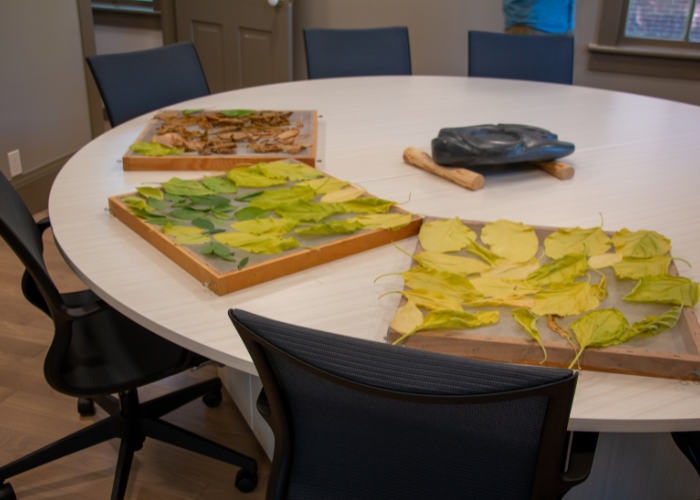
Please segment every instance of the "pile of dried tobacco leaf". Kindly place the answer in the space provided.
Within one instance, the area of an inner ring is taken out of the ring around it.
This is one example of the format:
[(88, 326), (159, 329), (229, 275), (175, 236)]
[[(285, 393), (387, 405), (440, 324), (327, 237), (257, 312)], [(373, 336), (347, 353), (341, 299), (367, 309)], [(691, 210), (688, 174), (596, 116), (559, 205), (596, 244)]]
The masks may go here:
[[(403, 335), (395, 344), (418, 331), (437, 329), (464, 329), (492, 325), (499, 320), (500, 311), (470, 312), (463, 308), (494, 307), (512, 307), (510, 314), (525, 333), (544, 348), (536, 324), (538, 316), (548, 317), (547, 326), (570, 342), (574, 351), (571, 367), (587, 347), (603, 347), (616, 345), (636, 337), (654, 336), (669, 330), (679, 319), (683, 306), (692, 307), (698, 303), (699, 285), (685, 278), (668, 275), (671, 245), (668, 239), (653, 231), (642, 230), (634, 232), (624, 229), (615, 233), (611, 240), (600, 227), (559, 229), (544, 239), (544, 253), (552, 262), (542, 265), (537, 255), (540, 242), (532, 227), (504, 220), (486, 224), (481, 231), (480, 239), (488, 248), (477, 244), (477, 234), (456, 218), (423, 223), (419, 236), (423, 251), (412, 257), (419, 265), (401, 274), (408, 289), (400, 292), (407, 300), (406, 306), (400, 307), (391, 323), (393, 329)], [(634, 289), (622, 299), (627, 302), (666, 304), (673, 306), (664, 314), (648, 317), (630, 326), (622, 313), (615, 309), (597, 309), (608, 295), (605, 276), (596, 270), (612, 265), (617, 280), (639, 280)], [(569, 326), (573, 334), (557, 324), (556, 319), (567, 316), (581, 316)], [(475, 259), (450, 254), (463, 250), (479, 258)], [(592, 285), (590, 270), (601, 277)], [(421, 309), (429, 311), (425, 316)]]
[(201, 109), (167, 112), (161, 112), (155, 115), (155, 119), (162, 121), (156, 134), (151, 137), (151, 142), (141, 142), (133, 144), (130, 149), (139, 154), (147, 156), (175, 155), (195, 152), (201, 155), (224, 154), (235, 154), (239, 144), (245, 144), (247, 148), (256, 153), (275, 153), (298, 154), (304, 149), (311, 147), (310, 134), (299, 134), (304, 125), (302, 121), (292, 124), (288, 121), (293, 112), (241, 110), (206, 111)]

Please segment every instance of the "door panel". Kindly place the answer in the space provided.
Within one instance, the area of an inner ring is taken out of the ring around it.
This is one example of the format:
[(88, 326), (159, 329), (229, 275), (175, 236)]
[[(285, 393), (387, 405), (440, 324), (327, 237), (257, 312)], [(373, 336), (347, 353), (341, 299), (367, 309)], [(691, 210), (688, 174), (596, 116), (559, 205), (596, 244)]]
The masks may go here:
[(226, 90), (225, 79), (225, 69), (223, 25), (193, 21), (192, 23), (191, 38), (197, 50), (211, 93), (217, 93)]
[(283, 0), (274, 8), (264, 0), (175, 0), (175, 15), (178, 41), (191, 40), (195, 45), (201, 61), (212, 93), (240, 88), (288, 81), (292, 80), (292, 8), (290, 0)]

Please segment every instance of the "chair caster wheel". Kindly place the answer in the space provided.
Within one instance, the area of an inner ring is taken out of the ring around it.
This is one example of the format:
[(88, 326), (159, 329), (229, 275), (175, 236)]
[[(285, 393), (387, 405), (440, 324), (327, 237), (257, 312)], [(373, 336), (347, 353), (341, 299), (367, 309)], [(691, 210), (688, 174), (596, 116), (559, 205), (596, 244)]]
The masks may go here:
[(235, 487), (240, 491), (244, 493), (248, 493), (253, 491), (256, 487), (258, 482), (258, 477), (257, 473), (244, 469), (240, 469), (237, 474), (235, 481)]
[(78, 410), (79, 414), (84, 417), (90, 416), (94, 416), (96, 412), (95, 408), (95, 404), (93, 400), (89, 398), (78, 398), (78, 404), (77, 402)]
[(16, 500), (16, 496), (12, 486), (8, 483), (0, 485), (0, 500)]
[(217, 390), (217, 391), (210, 393), (202, 397), (204, 404), (208, 407), (213, 408), (219, 406), (222, 400), (222, 394), (221, 390)]

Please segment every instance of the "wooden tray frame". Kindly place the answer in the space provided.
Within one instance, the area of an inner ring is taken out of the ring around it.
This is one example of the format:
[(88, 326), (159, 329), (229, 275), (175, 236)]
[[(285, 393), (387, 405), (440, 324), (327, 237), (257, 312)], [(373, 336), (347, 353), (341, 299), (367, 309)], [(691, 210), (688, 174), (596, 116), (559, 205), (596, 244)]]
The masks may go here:
[[(293, 112), (312, 112), (313, 130), (311, 136), (311, 154), (302, 156), (286, 155), (282, 153), (239, 155), (217, 155), (203, 156), (199, 155), (185, 156), (169, 156), (151, 157), (140, 155), (128, 149), (122, 158), (123, 170), (156, 171), (162, 170), (173, 171), (216, 171), (227, 170), (260, 162), (268, 162), (292, 159), (315, 168), (317, 141), (317, 123), (318, 113), (314, 110), (289, 110)], [(146, 133), (157, 118), (153, 117), (137, 138), (134, 143), (142, 142)], [(182, 111), (180, 110), (166, 110), (170, 111)]]
[[(251, 264), (240, 270), (222, 272), (212, 265), (198, 257), (199, 254), (185, 245), (176, 246), (169, 237), (129, 211), (129, 207), (118, 199), (124, 196), (134, 196), (139, 194), (135, 192), (114, 196), (108, 199), (110, 211), (118, 219), (198, 280), (220, 296), (291, 274), (403, 239), (417, 235), (423, 219), (419, 217), (413, 220), (405, 227), (397, 231), (379, 229), (347, 236), (318, 246), (319, 251), (304, 249), (256, 264)], [(406, 214), (410, 213), (398, 207), (393, 208)]]
[[(624, 344), (603, 348), (587, 348), (579, 359), (582, 369), (615, 373), (687, 380), (697, 380), (700, 375), (700, 327), (693, 308), (684, 307), (678, 324), (686, 350), (690, 354), (685, 354), (626, 348)], [(541, 365), (542, 352), (538, 344), (524, 335), (522, 339), (493, 336), (467, 332), (426, 331), (415, 333), (402, 342), (408, 347), (478, 359), (542, 366), (568, 367), (573, 358), (572, 347), (566, 342), (543, 340), (548, 360)], [(557, 228), (532, 226), (541, 241)], [(389, 327), (387, 338), (390, 343), (403, 336)], [(476, 221), (462, 220), (465, 224), (484, 227), (485, 223)], [(672, 261), (669, 268), (669, 275), (679, 276), (675, 266)], [(439, 219), (434, 217), (425, 217), (425, 223)], [(415, 253), (423, 250), (419, 241)], [(400, 307), (408, 301), (402, 297)], [(609, 237), (614, 233), (605, 232)]]

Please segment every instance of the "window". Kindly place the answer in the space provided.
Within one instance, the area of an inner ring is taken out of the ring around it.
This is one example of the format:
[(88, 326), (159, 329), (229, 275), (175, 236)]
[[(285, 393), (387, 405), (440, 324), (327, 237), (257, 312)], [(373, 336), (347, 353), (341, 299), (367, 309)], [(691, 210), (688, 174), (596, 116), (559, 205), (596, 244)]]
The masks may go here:
[(624, 38), (636, 39), (659, 40), (700, 43), (700, 4), (695, 0), (628, 0), (626, 20), (624, 30)]

